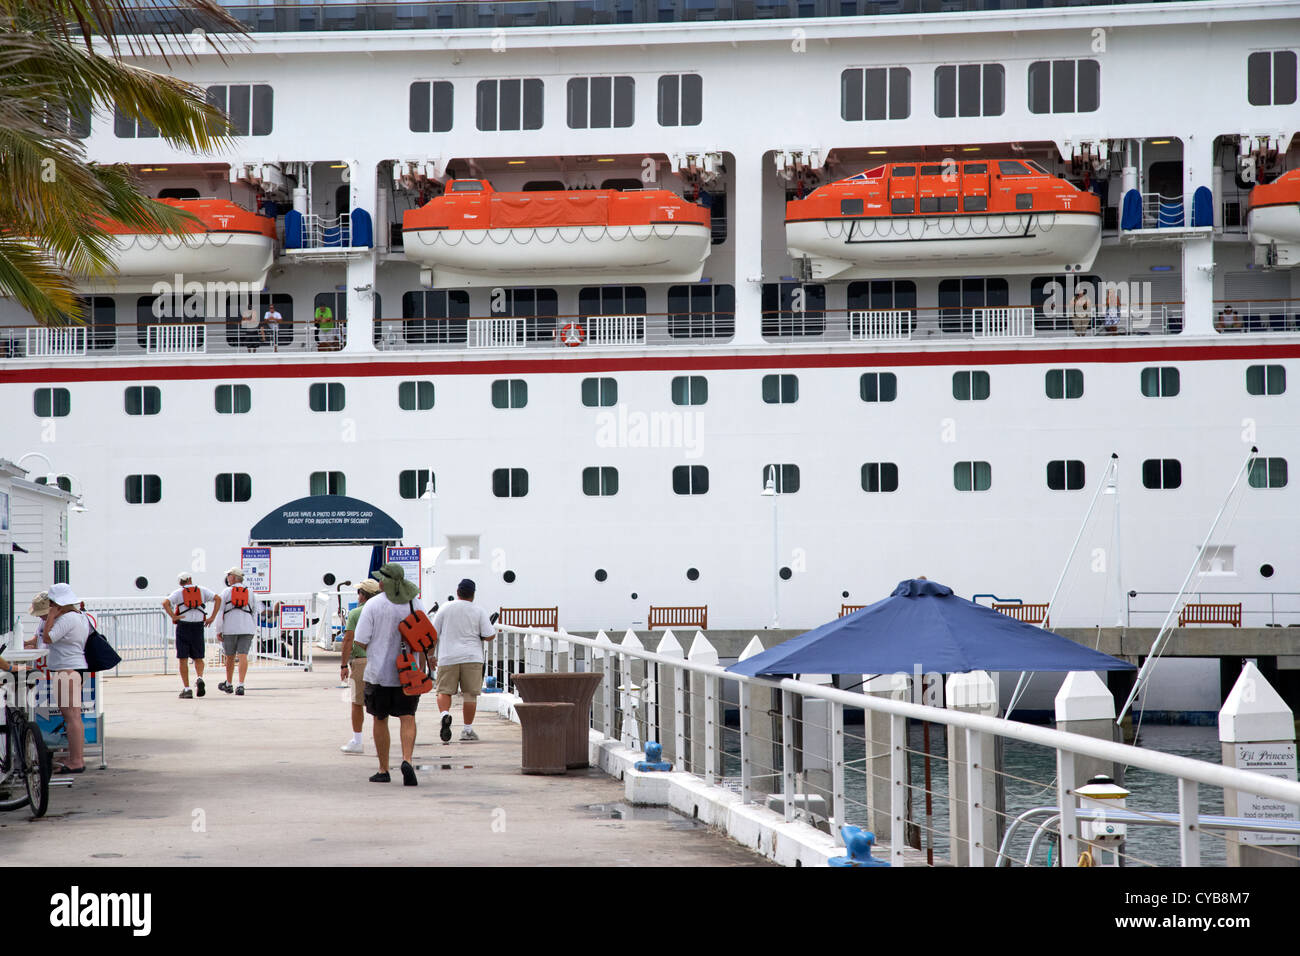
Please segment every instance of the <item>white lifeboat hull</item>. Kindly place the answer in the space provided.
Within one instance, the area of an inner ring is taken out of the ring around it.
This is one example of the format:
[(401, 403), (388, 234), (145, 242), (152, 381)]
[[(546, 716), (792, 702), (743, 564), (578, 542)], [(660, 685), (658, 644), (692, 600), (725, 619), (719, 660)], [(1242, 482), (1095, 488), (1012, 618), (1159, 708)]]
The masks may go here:
[(697, 282), (712, 244), (709, 226), (675, 223), (620, 226), (603, 225), (451, 230), (437, 229), (406, 230), (403, 237), (406, 259), (431, 269), (431, 285), (441, 288), (547, 283)]
[(1249, 240), (1253, 245), (1260, 246), (1276, 245), (1276, 266), (1300, 266), (1300, 203), (1285, 205), (1272, 205), (1249, 209), (1247, 224)]
[[(171, 291), (179, 275), (183, 283), (208, 283), (241, 284), (259, 290), (263, 288), (274, 257), (274, 240), (264, 235), (213, 232), (183, 234), (131, 234), (116, 236), (110, 248), (117, 273), (93, 277), (80, 276), (76, 284), (81, 292), (107, 294), (122, 293), (159, 294)], [(165, 282), (168, 287), (163, 291), (154, 287)]]
[(998, 275), (1053, 273), (1090, 268), (1100, 246), (1101, 222), (1097, 215), (1053, 212), (1027, 212), (1019, 214), (803, 221), (786, 223), (787, 248), (792, 258), (810, 257), (814, 279), (909, 278), (971, 274), (993, 268)]

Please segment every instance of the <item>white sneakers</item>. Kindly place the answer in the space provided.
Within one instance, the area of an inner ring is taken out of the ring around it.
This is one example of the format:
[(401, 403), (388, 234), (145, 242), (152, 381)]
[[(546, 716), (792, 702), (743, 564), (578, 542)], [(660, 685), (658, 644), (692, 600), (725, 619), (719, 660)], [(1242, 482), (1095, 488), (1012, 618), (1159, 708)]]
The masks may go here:
[(354, 740), (350, 740), (339, 748), (345, 754), (361, 755), (365, 751), (362, 742)]
[(461, 741), (477, 741), (480, 739), (476, 733), (472, 728), (467, 727), (462, 729), (459, 739)]

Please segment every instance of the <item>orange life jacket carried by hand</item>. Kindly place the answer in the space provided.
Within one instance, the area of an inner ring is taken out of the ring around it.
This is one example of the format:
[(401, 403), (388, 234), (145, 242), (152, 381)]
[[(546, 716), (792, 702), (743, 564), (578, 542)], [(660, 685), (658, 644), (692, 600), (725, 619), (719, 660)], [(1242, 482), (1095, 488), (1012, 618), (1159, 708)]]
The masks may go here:
[(429, 692), (433, 687), (432, 679), (426, 671), (418, 667), (418, 660), (416, 654), (409, 651), (404, 644), (397, 658), (397, 668), (401, 687), (405, 696), (418, 696)]
[(205, 610), (201, 589), (197, 586), (190, 585), (183, 588), (181, 598), (181, 607), (177, 613), (182, 613), (192, 610)]
[(399, 634), (401, 638), (411, 649), (413, 653), (430, 653), (437, 641), (437, 633), (426, 613), (422, 610), (415, 609), (413, 600), (410, 606), (410, 613), (398, 625)]

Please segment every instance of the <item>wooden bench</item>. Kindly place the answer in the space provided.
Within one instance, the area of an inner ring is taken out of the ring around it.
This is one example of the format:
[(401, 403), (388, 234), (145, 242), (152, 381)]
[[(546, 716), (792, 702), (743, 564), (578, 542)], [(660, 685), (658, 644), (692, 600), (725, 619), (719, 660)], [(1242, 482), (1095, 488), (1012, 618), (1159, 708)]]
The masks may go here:
[(1049, 626), (1047, 619), (1048, 604), (1000, 603), (995, 601), (992, 605), (993, 609), (1025, 623), (1038, 624), (1045, 628)]
[(856, 605), (842, 604), (839, 616), (841, 618), (864, 608), (867, 605)]
[(657, 627), (692, 627), (702, 630), (707, 630), (707, 606), (696, 606), (662, 607), (650, 606), (647, 627), (652, 630)]
[(499, 612), (498, 624), (524, 628), (534, 628), (558, 630), (558, 607), (542, 608), (514, 608), (500, 607)]
[(1191, 624), (1218, 624), (1241, 628), (1242, 604), (1218, 604), (1190, 603), (1185, 605), (1179, 615), (1178, 626), (1182, 627)]

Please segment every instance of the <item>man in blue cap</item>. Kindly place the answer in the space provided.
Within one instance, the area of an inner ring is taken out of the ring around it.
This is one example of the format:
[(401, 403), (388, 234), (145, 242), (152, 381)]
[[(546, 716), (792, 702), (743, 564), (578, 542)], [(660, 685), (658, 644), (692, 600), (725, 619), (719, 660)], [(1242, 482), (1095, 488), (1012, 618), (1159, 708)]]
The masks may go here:
[(463, 696), (463, 725), (460, 741), (476, 741), (480, 739), (473, 729), (477, 698), (481, 691), (483, 679), (483, 660), (482, 641), (495, 638), (496, 628), (487, 612), (473, 603), (476, 589), (475, 582), (464, 578), (457, 587), (457, 600), (442, 607), (432, 621), (438, 636), (436, 651), (438, 661), (437, 682), (437, 702), (440, 713), (440, 739), (445, 743), (450, 741), (452, 720), (450, 711), (452, 695), (459, 691)]

